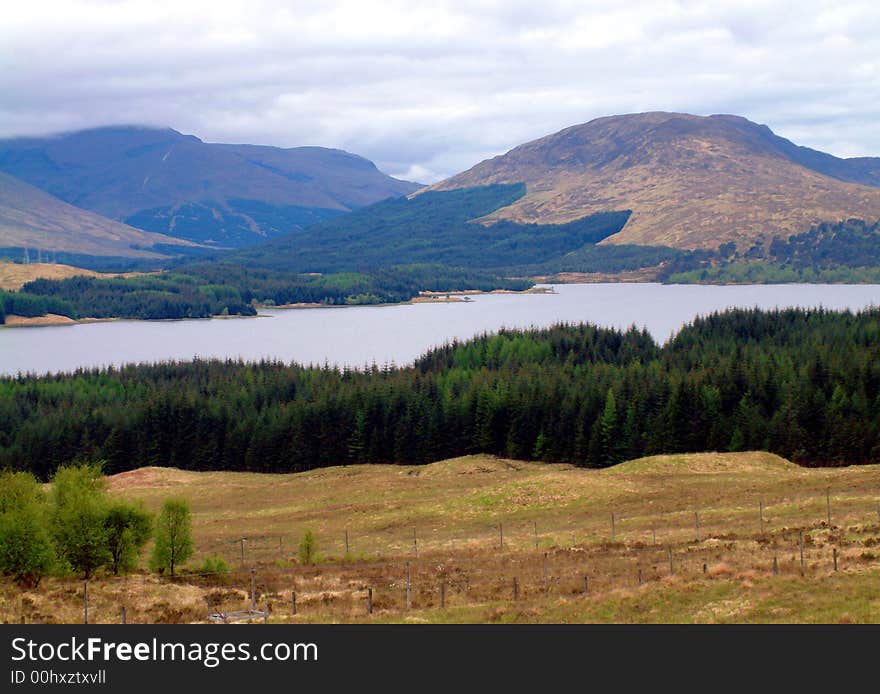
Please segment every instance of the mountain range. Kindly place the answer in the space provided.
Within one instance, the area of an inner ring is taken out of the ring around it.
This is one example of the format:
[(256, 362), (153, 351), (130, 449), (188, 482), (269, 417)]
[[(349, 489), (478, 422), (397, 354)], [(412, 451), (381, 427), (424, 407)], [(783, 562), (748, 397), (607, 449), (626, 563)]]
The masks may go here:
[(546, 272), (589, 267), (638, 268), (673, 257), (670, 251), (711, 250), (734, 243), (741, 253), (807, 232), (816, 225), (859, 217), (870, 224), (880, 218), (880, 157), (842, 158), (797, 145), (740, 116), (653, 112), (598, 118), (524, 144), (429, 187), (388, 177), (366, 159), (343, 151), (316, 147), (279, 148), (266, 146), (211, 144), (174, 130), (127, 126), (95, 129), (51, 137), (0, 140), (0, 228), (0, 248), (23, 246), (98, 255), (192, 254), (193, 250), (239, 248), (228, 261), (301, 272), (363, 270), (410, 263), (438, 263), (472, 268), (523, 269), (540, 262)]
[(521, 199), (480, 219), (485, 224), (508, 220), (526, 223), (563, 223), (597, 212), (626, 209), (633, 211), (625, 227), (602, 243), (665, 246), (687, 249), (714, 248), (731, 241), (742, 247), (808, 231), (812, 225), (855, 217), (876, 220), (880, 215), (880, 158), (843, 159), (795, 144), (774, 134), (768, 127), (734, 115), (697, 116), (678, 113), (654, 112), (599, 118), (521, 145), (503, 155), (494, 157), (427, 189), (440, 191), (502, 183), (525, 183), (528, 191)]
[(318, 147), (281, 148), (264, 146), (209, 143), (173, 130), (120, 125), (45, 137), (0, 140), (0, 170), (32, 185), (65, 202), (137, 228), (215, 247), (241, 247), (304, 227), (315, 222), (388, 198), (406, 195), (420, 188), (419, 184), (395, 179), (380, 172), (370, 160), (341, 150)]

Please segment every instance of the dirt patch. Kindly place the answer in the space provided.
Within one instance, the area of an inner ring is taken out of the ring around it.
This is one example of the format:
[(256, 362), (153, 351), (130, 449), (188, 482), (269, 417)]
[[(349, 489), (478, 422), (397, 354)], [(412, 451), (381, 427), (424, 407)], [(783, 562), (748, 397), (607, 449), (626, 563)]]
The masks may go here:
[(76, 321), (68, 317), (55, 314), (47, 314), (43, 316), (31, 317), (24, 317), (11, 314), (6, 316), (5, 323), (6, 327), (32, 327), (52, 325), (66, 325), (75, 324)]
[(108, 477), (108, 489), (115, 491), (122, 491), (134, 488), (145, 488), (168, 487), (189, 481), (189, 474), (183, 471), (171, 468), (147, 467), (116, 474)]

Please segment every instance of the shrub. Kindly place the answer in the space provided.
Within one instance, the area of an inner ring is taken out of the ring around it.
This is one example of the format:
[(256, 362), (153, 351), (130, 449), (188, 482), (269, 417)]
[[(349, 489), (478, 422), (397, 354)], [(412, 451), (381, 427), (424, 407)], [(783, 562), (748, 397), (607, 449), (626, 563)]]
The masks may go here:
[(318, 553), (317, 542), (311, 530), (307, 530), (299, 544), (298, 551), (298, 559), (301, 564), (311, 564), (317, 562)]
[(222, 557), (217, 556), (213, 557), (206, 557), (197, 571), (198, 573), (206, 576), (213, 575), (226, 575), (229, 571), (228, 565)]
[(0, 476), (0, 573), (11, 576), (21, 585), (27, 587), (36, 587), (43, 576), (51, 570), (55, 562), (55, 550), (49, 533), (47, 520), (48, 510), (47, 498), (34, 476), (25, 472), (2, 472)]
[(11, 577), (23, 587), (36, 588), (42, 577), (51, 570), (55, 562), (55, 552), (47, 527), (44, 510), (34, 505), (30, 505), (0, 514), (0, 572)]

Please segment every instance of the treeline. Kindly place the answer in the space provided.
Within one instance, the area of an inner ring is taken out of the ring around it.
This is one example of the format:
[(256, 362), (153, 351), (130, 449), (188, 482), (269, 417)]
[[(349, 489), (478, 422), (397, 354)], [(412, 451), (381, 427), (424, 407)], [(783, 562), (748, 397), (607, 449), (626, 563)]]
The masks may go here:
[(74, 318), (78, 317), (77, 311), (72, 303), (56, 296), (47, 296), (23, 292), (11, 292), (0, 290), (0, 324), (4, 324), (6, 315), (17, 315), (25, 317), (33, 317), (45, 315), (50, 313)]
[(593, 245), (622, 229), (630, 216), (629, 210), (601, 212), (562, 224), (526, 224), (505, 220), (484, 224), (472, 221), (513, 203), (526, 193), (525, 184), (517, 183), (484, 186), (447, 191), (430, 191), (408, 198), (390, 199), (311, 226), (307, 230), (284, 235), (256, 247), (234, 252), (226, 256), (226, 260), (250, 266), (310, 272), (371, 271), (403, 264), (437, 264), (445, 266), (495, 271), (546, 262), (588, 245)]
[(540, 263), (506, 268), (507, 272), (520, 275), (533, 276), (561, 273), (606, 273), (610, 274), (647, 268), (653, 268), (674, 261), (691, 261), (694, 252), (660, 246), (643, 246), (627, 244), (612, 244), (606, 245), (588, 244), (576, 250)]
[(253, 269), (237, 264), (214, 262), (183, 266), (172, 272), (124, 278), (99, 278), (79, 276), (60, 280), (38, 279), (24, 285), (21, 292), (0, 294), (0, 313), (33, 316), (55, 313), (71, 317), (158, 319), (204, 318), (219, 315), (256, 315), (255, 304), (280, 305), (292, 303), (321, 303), (329, 305), (375, 304), (407, 301), (423, 290), (441, 291), (510, 289), (521, 290), (533, 286), (530, 281), (500, 278), (491, 273), (432, 265), (415, 265), (395, 267), (366, 273), (336, 273), (328, 275), (303, 274), (266, 269)]
[(229, 285), (213, 285), (196, 276), (179, 273), (164, 273), (124, 278), (101, 278), (77, 276), (59, 280), (37, 279), (26, 283), (22, 288), (22, 294), (41, 297), (48, 301), (62, 302), (71, 307), (71, 317), (88, 317), (101, 318), (112, 317), (146, 319), (157, 318), (179, 319), (184, 318), (202, 318), (220, 314), (255, 315), (255, 309), (243, 301), (238, 291)]
[(734, 242), (721, 245), (715, 252), (697, 251), (671, 258), (661, 274), (661, 279), (671, 282), (688, 283), (708, 282), (713, 283), (774, 283), (797, 282), (860, 283), (880, 282), (880, 222), (870, 223), (860, 219), (851, 219), (835, 223), (824, 222), (811, 228), (808, 232), (790, 236), (786, 239), (775, 239), (768, 245), (759, 243), (741, 251)]
[(793, 310), (769, 312), (737, 310), (698, 319), (661, 348), (645, 331), (561, 325), (546, 330), (506, 331), (433, 350), (410, 367), (357, 370), (213, 361), (129, 367), (37, 378), (25, 376), (0, 380), (0, 463), (47, 478), (58, 466), (78, 457), (106, 459), (109, 473), (155, 464), (197, 470), (298, 471), (332, 465), (381, 462), (422, 463), (477, 452), (598, 467), (649, 454), (766, 449), (806, 465), (836, 465), (880, 462), (880, 309), (859, 313)]

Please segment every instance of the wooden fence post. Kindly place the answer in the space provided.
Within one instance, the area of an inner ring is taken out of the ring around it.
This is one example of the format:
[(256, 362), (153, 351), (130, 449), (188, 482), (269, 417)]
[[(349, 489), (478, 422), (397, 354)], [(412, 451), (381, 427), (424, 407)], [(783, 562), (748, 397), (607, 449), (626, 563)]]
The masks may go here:
[(418, 547), (417, 532), (415, 527), (413, 527), (413, 547), (415, 556), (418, 557)]
[(668, 555), (669, 571), (670, 575), (674, 575), (673, 560), (673, 553), (671, 547), (668, 547)]
[(367, 611), (370, 616), (373, 612), (373, 591), (372, 587), (368, 587), (367, 594)]
[(291, 612), (294, 617), (297, 613), (297, 606), (296, 591), (292, 589), (291, 594)]
[(799, 533), (800, 562), (801, 566), (801, 575), (805, 577), (805, 569), (804, 546), (804, 534), (802, 530)]
[(250, 611), (252, 612), (256, 611), (256, 592), (255, 571), (254, 567), (251, 570), (251, 582)]
[(584, 575), (583, 580), (583, 594), (587, 596), (589, 588), (588, 576)]
[(344, 532), (345, 546), (345, 552), (347, 558), (350, 554), (349, 534), (347, 529), (346, 528)]
[(831, 516), (830, 493), (830, 488), (826, 492), (826, 514), (827, 524), (830, 529), (831, 526)]
[(411, 577), (410, 562), (406, 562), (406, 608), (407, 610), (411, 609), (412, 605), (411, 594)]
[(513, 599), (515, 602), (518, 598), (518, 581), (516, 577), (513, 577), (512, 582), (512, 587)]
[(833, 548), (833, 559), (834, 571), (837, 572), (838, 570), (838, 552), (837, 548)]
[(638, 570), (638, 583), (640, 586), (643, 585), (643, 575), (642, 570), (640, 567)]
[(547, 570), (547, 558), (548, 554), (546, 551), (543, 555), (542, 569), (543, 577), (544, 592), (547, 593), (549, 589)]
[(764, 534), (764, 512), (763, 499), (759, 503), (760, 527), (760, 533), (762, 537)]
[(700, 532), (699, 515), (696, 510), (694, 513), (695, 522), (695, 526), (696, 540), (700, 542)]
[(126, 607), (123, 605), (121, 608), (121, 623), (126, 625), (127, 621)]
[(778, 557), (774, 555), (773, 562), (773, 568), (772, 568), (774, 577), (779, 575), (779, 570)]
[(615, 519), (615, 515), (612, 511), (611, 516), (611, 525), (612, 537), (612, 541), (615, 541), (616, 534)]
[(243, 568), (245, 564), (244, 551), (244, 546), (245, 538), (241, 538), (240, 541), (240, 557), (241, 565)]
[(535, 520), (534, 525), (534, 539), (535, 549), (537, 550), (539, 545), (538, 536), (537, 526), (537, 522)]
[(504, 544), (503, 533), (503, 524), (499, 523), (499, 547), (502, 551), (503, 549)]
[(441, 608), (446, 608), (446, 584), (445, 580), (441, 580), (440, 590), (441, 604)]

